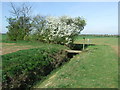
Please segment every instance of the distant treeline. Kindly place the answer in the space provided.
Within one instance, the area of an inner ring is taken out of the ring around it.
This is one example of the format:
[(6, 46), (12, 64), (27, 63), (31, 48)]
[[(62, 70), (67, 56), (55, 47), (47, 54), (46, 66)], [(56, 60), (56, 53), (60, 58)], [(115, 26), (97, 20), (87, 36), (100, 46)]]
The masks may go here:
[[(90, 36), (103, 37), (120, 37), (120, 35), (116, 35), (104, 34), (105, 35), (101, 34), (81, 34), (78, 36)], [(5, 33), (0, 33), (0, 34), (5, 35), (7, 34)]]
[(7, 34), (5, 33), (0, 33), (0, 34), (5, 35)]
[(103, 37), (120, 37), (120, 35), (116, 35), (104, 34), (105, 35), (101, 34), (81, 34), (78, 36), (90, 36)]

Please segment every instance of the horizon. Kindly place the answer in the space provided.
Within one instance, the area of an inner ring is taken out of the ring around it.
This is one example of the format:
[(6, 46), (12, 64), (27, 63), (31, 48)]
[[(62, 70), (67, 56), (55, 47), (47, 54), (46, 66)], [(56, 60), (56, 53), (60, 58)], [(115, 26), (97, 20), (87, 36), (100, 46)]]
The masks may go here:
[[(85, 33), (83, 34), (78, 34), (81, 35), (120, 35), (119, 33), (115, 34), (93, 34)], [(7, 34), (7, 32), (3, 33), (5, 32), (1, 33), (0, 34)]]

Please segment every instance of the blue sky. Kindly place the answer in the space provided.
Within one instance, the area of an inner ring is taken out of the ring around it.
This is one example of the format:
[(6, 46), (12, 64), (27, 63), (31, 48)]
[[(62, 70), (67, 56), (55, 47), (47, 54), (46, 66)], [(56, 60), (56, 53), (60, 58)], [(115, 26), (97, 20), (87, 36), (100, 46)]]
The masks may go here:
[[(29, 2), (28, 4), (32, 6), (32, 11), (31, 15), (37, 15), (35, 14), (46, 15), (58, 16), (67, 15), (73, 17), (74, 17), (80, 16), (86, 19), (87, 25), (86, 25), (84, 30), (80, 33), (85, 34), (118, 34), (118, 3), (116, 2)], [(8, 25), (8, 24), (6, 20), (5, 16), (8, 17), (10, 16), (9, 10), (11, 9), (10, 4), (9, 2), (3, 2), (2, 5), (2, 26), (3, 24), (2, 31), (3, 33), (7, 32), (7, 28), (6, 30), (5, 26)], [(21, 3), (15, 2), (17, 3), (13, 3), (17, 6), (20, 6)]]

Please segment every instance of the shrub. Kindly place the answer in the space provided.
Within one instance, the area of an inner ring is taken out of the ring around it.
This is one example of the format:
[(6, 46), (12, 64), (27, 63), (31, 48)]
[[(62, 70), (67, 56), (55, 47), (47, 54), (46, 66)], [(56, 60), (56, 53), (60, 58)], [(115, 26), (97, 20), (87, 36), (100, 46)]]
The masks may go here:
[(50, 73), (53, 69), (58, 67), (59, 66), (64, 62), (67, 60), (65, 52), (60, 49), (55, 48), (51, 47), (47, 48), (38, 48), (26, 50), (23, 50), (8, 54), (4, 55), (2, 55), (3, 66), (2, 81), (2, 87), (5, 88), (28, 88), (32, 86), (35, 81), (40, 80), (45, 76)]
[(37, 40), (44, 42), (55, 43), (59, 44), (63, 44), (67, 45), (73, 43), (74, 39), (74, 36), (79, 35), (82, 30), (83, 30), (85, 25), (86, 25), (86, 23), (84, 19), (79, 17), (72, 18), (67, 16), (58, 17), (54, 17), (50, 16), (42, 17), (37, 15), (33, 20), (32, 29), (31, 33), (36, 36)]
[(24, 40), (25, 36), (29, 34), (31, 25), (30, 24), (30, 18), (28, 17), (22, 17), (22, 16), (18, 18), (8, 18), (8, 21), (9, 25), (7, 26), (8, 30), (7, 34), (10, 40), (16, 41), (17, 40)]
[(7, 26), (8, 30), (8, 33), (7, 33), (10, 40), (15, 40), (13, 41), (20, 40), (37, 40), (43, 42), (51, 43), (60, 44), (68, 45), (73, 43), (74, 39), (75, 36), (79, 35), (82, 30), (83, 30), (85, 25), (86, 25), (86, 21), (83, 18), (79, 17), (71, 18), (73, 17), (65, 16), (58, 17), (46, 16), (47, 17), (36, 15), (38, 16), (36, 16), (32, 18), (28, 17), (24, 17), (22, 16), (18, 18), (8, 18), (9, 25)]

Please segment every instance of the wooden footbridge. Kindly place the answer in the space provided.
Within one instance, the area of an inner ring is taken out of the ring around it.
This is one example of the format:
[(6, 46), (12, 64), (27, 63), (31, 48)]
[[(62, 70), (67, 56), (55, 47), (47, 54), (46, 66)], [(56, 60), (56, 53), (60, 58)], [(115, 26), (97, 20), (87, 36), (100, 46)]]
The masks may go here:
[(64, 50), (69, 53), (73, 53), (78, 54), (82, 52), (83, 51), (75, 50)]
[(74, 55), (79, 54), (88, 46), (91, 45), (96, 45), (94, 44), (75, 44), (74, 43), (73, 48), (72, 50), (65, 50), (67, 53), (68, 57), (72, 58)]

